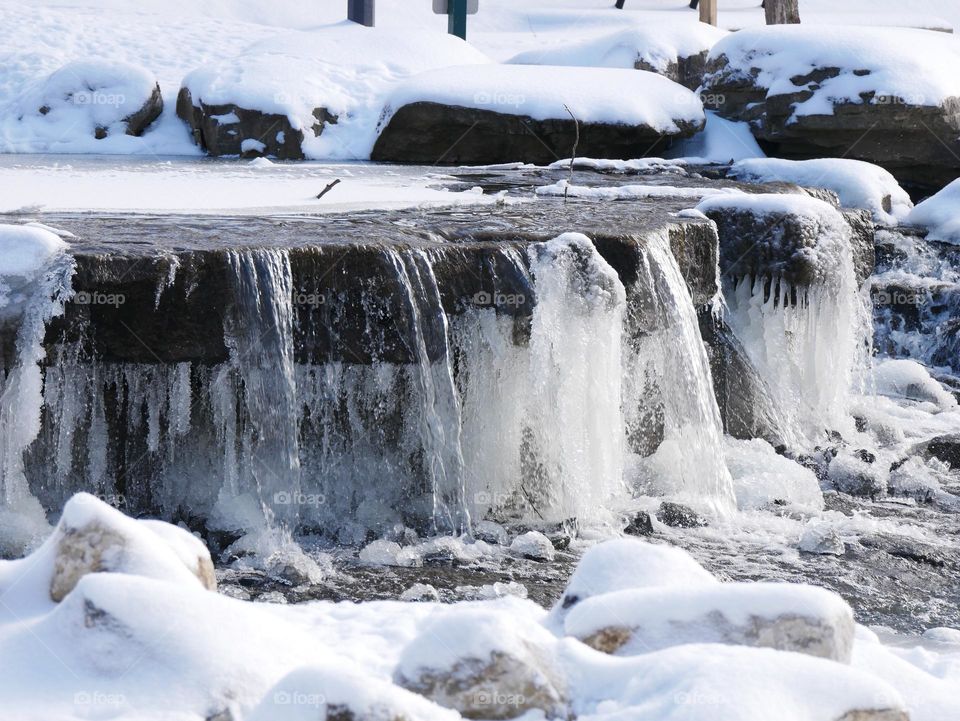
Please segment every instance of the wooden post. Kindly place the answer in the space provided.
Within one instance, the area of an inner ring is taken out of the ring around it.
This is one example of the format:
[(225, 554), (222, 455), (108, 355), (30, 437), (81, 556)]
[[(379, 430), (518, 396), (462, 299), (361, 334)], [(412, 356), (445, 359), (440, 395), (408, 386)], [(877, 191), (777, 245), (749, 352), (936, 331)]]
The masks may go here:
[(448, 13), (448, 30), (449, 34), (455, 35), (466, 41), (467, 11), (468, 9), (467, 0), (448, 0), (449, 4)]
[(348, 0), (348, 19), (353, 22), (369, 27), (373, 27), (375, 23), (375, 0)]
[(770, 25), (779, 24), (800, 24), (799, 4), (799, 0), (766, 0), (764, 5), (766, 24)]
[(717, 0), (700, 0), (699, 5), (699, 17), (701, 22), (707, 23), (716, 26), (718, 21), (717, 12)]

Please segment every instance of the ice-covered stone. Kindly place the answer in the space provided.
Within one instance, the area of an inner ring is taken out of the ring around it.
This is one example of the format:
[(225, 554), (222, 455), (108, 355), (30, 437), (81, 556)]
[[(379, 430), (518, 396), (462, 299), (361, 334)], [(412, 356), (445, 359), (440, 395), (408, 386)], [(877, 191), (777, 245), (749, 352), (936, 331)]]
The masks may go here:
[(510, 547), (511, 552), (524, 558), (537, 561), (550, 561), (554, 559), (555, 555), (555, 549), (549, 538), (542, 533), (535, 531), (530, 531), (515, 538)]
[(437, 589), (432, 584), (416, 583), (399, 595), (399, 600), (409, 602), (422, 602), (439, 601), (440, 599)]
[(826, 524), (820, 523), (810, 523), (806, 528), (798, 544), (798, 548), (801, 552), (820, 555), (843, 555), (845, 551), (845, 544), (835, 529)]

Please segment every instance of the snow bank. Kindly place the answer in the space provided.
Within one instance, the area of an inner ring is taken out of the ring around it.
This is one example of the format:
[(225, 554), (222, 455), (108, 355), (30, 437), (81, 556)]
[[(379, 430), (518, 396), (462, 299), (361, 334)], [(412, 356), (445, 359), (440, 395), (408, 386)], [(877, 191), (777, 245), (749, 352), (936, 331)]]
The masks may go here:
[(822, 510), (824, 506), (823, 497), (816, 476), (812, 471), (777, 453), (771, 445), (762, 439), (742, 440), (726, 437), (724, 448), (726, 461), (731, 473), (738, 506), (741, 510), (762, 508), (777, 501), (816, 510)]
[(835, 192), (844, 207), (868, 209), (876, 221), (889, 225), (895, 225), (904, 220), (913, 208), (910, 198), (889, 172), (878, 166), (858, 160), (833, 158), (798, 161), (773, 158), (753, 158), (739, 161), (730, 168), (730, 177), (753, 182), (787, 182), (807, 187), (826, 188)]
[(909, 224), (927, 228), (929, 232), (927, 236), (927, 240), (937, 240), (960, 245), (960, 179), (957, 179), (935, 195), (918, 204), (909, 214), (905, 220)]
[[(768, 97), (795, 93), (804, 89), (812, 91), (811, 97), (795, 105), (794, 116), (832, 114), (836, 103), (864, 103), (863, 94), (875, 94), (869, 102), (875, 104), (900, 102), (922, 106), (938, 106), (949, 98), (960, 96), (960, 77), (953, 70), (960, 61), (960, 41), (952, 34), (897, 28), (876, 28), (840, 26), (779, 25), (736, 32), (719, 41), (710, 52), (711, 61), (726, 55), (730, 65), (724, 72), (740, 74), (758, 86), (766, 89)], [(813, 69), (838, 68), (840, 73), (835, 77), (794, 84), (793, 79), (806, 77)], [(709, 75), (704, 83), (705, 88), (711, 85)]]
[(650, 69), (663, 74), (677, 63), (678, 58), (687, 58), (709, 50), (715, 43), (726, 35), (725, 31), (704, 23), (647, 23), (616, 33), (562, 44), (558, 46), (526, 51), (515, 56), (507, 63), (518, 64), (618, 68), (632, 69), (641, 63)]
[[(293, 128), (304, 131), (303, 151), (308, 158), (362, 159), (369, 157), (386, 94), (395, 80), (433, 68), (488, 63), (490, 59), (457, 37), (428, 31), (408, 30), (402, 33), (345, 22), (306, 32), (284, 34), (256, 43), (235, 57), (226, 58), (193, 71), (183, 80), (183, 87), (189, 89), (194, 104), (229, 105), (287, 116)], [(337, 118), (336, 123), (327, 125), (320, 137), (315, 137), (310, 129), (318, 122), (313, 110), (321, 108)]]
[(956, 408), (958, 404), (957, 399), (938, 382), (932, 378), (925, 367), (913, 360), (896, 359), (879, 362), (874, 366), (872, 375), (876, 391), (881, 395), (912, 400), (921, 403), (931, 404), (936, 409), (946, 411)]
[(537, 120), (568, 119), (570, 110), (581, 123), (600, 123), (645, 126), (664, 133), (679, 132), (678, 122), (700, 124), (705, 121), (702, 103), (693, 92), (655, 73), (643, 71), (589, 68), (563, 68), (548, 66), (493, 65), (474, 65), (469, 67), (447, 68), (426, 72), (398, 83), (389, 97), (382, 125), (386, 125), (393, 112), (410, 103), (428, 102), (530, 117)]

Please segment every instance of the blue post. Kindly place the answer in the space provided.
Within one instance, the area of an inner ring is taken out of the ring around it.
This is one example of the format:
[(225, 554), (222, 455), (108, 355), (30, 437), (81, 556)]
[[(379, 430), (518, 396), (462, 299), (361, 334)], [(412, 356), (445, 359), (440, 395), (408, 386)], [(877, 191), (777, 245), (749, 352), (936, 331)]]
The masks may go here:
[(449, 4), (448, 15), (448, 32), (461, 38), (466, 40), (466, 30), (467, 18), (468, 0), (448, 0)]
[(348, 0), (348, 19), (353, 22), (369, 27), (373, 27), (375, 23), (375, 0)]

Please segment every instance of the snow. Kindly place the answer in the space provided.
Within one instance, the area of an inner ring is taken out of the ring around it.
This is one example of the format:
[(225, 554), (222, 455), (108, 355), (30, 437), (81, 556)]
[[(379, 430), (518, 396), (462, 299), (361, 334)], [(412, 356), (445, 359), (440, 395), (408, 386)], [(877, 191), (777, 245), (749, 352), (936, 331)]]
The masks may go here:
[(931, 405), (936, 409), (947, 411), (957, 408), (958, 400), (937, 381), (931, 377), (928, 370), (915, 361), (906, 359), (895, 359), (878, 362), (873, 368), (872, 377), (877, 393), (890, 397), (907, 399)]
[[(52, 258), (66, 249), (67, 245), (60, 237), (50, 230), (36, 226), (0, 224), (0, 278), (15, 276), (27, 280), (32, 279), (49, 263)], [(0, 307), (6, 304), (0, 299)]]
[(664, 77), (651, 72), (634, 70), (510, 65), (475, 65), (467, 67), (445, 68), (426, 72), (397, 83), (389, 96), (383, 126), (402, 105), (418, 102), (431, 102), (530, 117), (537, 120), (568, 119), (571, 111), (580, 123), (601, 123), (646, 126), (664, 133), (678, 132), (678, 121), (703, 124), (705, 118), (702, 103), (694, 93)]
[(730, 177), (753, 182), (787, 182), (806, 187), (826, 188), (836, 193), (843, 207), (868, 209), (876, 221), (888, 225), (896, 225), (909, 215), (913, 207), (910, 198), (889, 172), (873, 164), (852, 159), (832, 158), (797, 161), (773, 158), (756, 158), (738, 161), (730, 168)]
[(732, 477), (738, 506), (741, 510), (762, 508), (779, 501), (814, 510), (822, 510), (824, 506), (822, 494), (815, 475), (812, 471), (777, 453), (771, 445), (762, 439), (742, 440), (726, 437), (724, 447), (726, 461)]
[[(718, 72), (738, 77), (751, 76), (753, 83), (767, 90), (768, 98), (810, 89), (812, 95), (794, 106), (794, 116), (831, 115), (835, 104), (843, 102), (858, 104), (865, 102), (861, 94), (876, 93), (869, 103), (901, 102), (923, 106), (942, 105), (948, 98), (960, 96), (960, 79), (952, 70), (960, 60), (960, 40), (950, 34), (898, 28), (853, 28), (845, 26), (779, 25), (734, 33), (719, 41), (710, 52), (711, 61), (725, 55), (729, 60), (729, 67)], [(841, 71), (837, 77), (795, 85), (792, 79), (805, 76), (817, 68), (837, 68)], [(709, 88), (712, 80), (707, 76), (703, 88)], [(918, 47), (924, 48), (922, 53), (915, 52)]]
[(519, 556), (542, 561), (550, 561), (554, 559), (555, 555), (554, 547), (548, 538), (542, 533), (535, 531), (530, 531), (515, 538), (510, 547), (511, 551)]
[(927, 236), (927, 240), (937, 240), (960, 245), (960, 179), (957, 179), (936, 194), (917, 205), (909, 214), (906, 219), (906, 223), (923, 227), (929, 231)]
[(726, 35), (725, 31), (703, 23), (664, 22), (639, 25), (611, 34), (568, 43), (553, 47), (525, 51), (511, 58), (508, 62), (514, 64), (620, 68), (632, 69), (642, 62), (650, 69), (663, 73), (680, 58), (687, 58), (709, 50), (718, 40)]
[(838, 218), (837, 210), (826, 202), (809, 196), (798, 194), (760, 194), (730, 193), (726, 194), (709, 196), (699, 203), (696, 209), (706, 214), (715, 209), (733, 209), (746, 211), (756, 215), (775, 214), (779, 215), (790, 214), (807, 217), (828, 225), (834, 224)]

